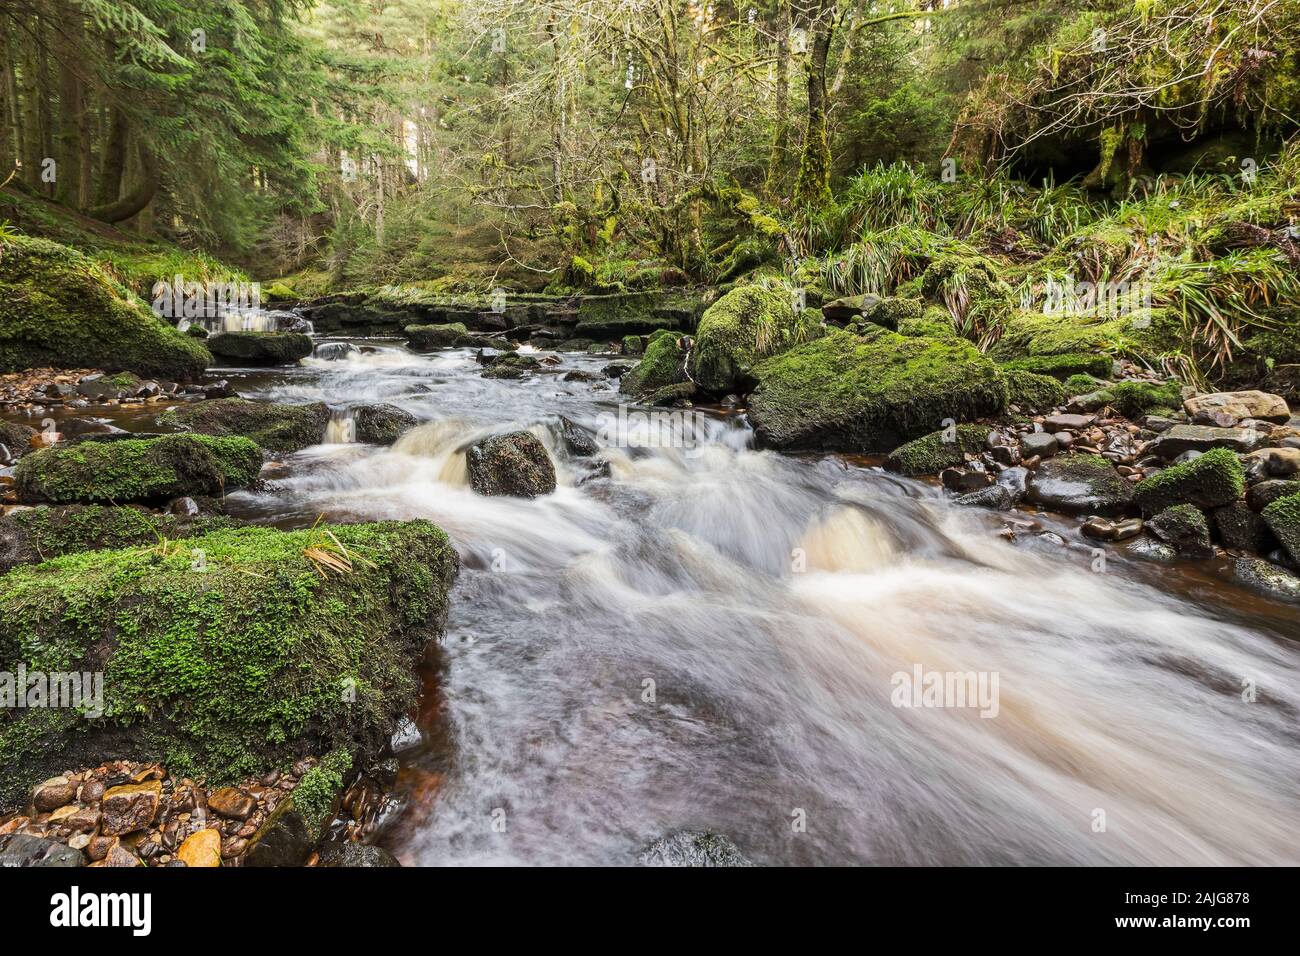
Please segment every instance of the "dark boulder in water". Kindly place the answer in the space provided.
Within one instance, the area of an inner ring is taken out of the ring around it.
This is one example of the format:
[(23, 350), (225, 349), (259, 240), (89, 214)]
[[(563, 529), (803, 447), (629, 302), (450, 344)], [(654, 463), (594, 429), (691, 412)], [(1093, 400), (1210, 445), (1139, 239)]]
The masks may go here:
[(508, 496), (532, 498), (553, 492), (557, 486), (554, 466), (543, 443), (529, 432), (520, 431), (495, 436), (471, 445), (467, 451), (468, 476), (474, 492), (488, 496)]
[(219, 332), (205, 340), (209, 350), (215, 355), (226, 360), (237, 361), (257, 366), (266, 366), (292, 364), (312, 354), (314, 345), (308, 335), (296, 332), (240, 332)]
[(1084, 513), (1109, 517), (1123, 517), (1132, 510), (1133, 488), (1106, 459), (1091, 454), (1069, 454), (1042, 463), (1028, 481), (1027, 499), (1048, 509), (1075, 514)]
[(727, 837), (705, 831), (679, 831), (667, 835), (654, 842), (640, 854), (639, 863), (643, 866), (689, 867), (749, 867), (754, 865)]
[(358, 406), (353, 411), (355, 430), (355, 438), (358, 442), (382, 445), (391, 445), (407, 430), (416, 426), (418, 422), (415, 416), (398, 407), (388, 404), (380, 403)]

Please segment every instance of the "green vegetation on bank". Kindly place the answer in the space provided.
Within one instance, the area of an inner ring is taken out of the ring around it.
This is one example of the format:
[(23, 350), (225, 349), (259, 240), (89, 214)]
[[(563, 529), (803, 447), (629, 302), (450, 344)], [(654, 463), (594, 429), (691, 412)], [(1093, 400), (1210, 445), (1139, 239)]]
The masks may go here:
[(374, 756), (386, 741), (394, 721), (413, 705), (420, 689), (414, 667), (426, 643), (438, 636), (445, 618), (447, 593), (459, 565), (444, 533), (425, 521), (332, 526), (289, 532), (266, 528), (230, 529), (144, 547), (76, 554), (11, 571), (0, 578), (0, 667), (11, 671), (21, 662), (31, 671), (104, 670), (105, 715), (92, 721), (67, 708), (27, 709), (6, 714), (0, 725), (0, 806), (8, 806), (35, 781), (70, 766), (97, 763), (102, 753), (162, 760), (172, 771), (220, 783), (281, 766), (288, 760), (338, 749)]

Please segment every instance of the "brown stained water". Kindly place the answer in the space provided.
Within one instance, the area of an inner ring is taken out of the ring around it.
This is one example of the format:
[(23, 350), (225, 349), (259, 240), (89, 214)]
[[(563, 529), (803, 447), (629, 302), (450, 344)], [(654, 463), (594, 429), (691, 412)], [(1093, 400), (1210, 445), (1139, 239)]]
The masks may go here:
[[(1062, 540), (1027, 531), (1005, 540), (1006, 515), (954, 508), (932, 484), (893, 477), (864, 460), (756, 451), (742, 418), (715, 413), (688, 419), (686, 447), (606, 447), (608, 477), (567, 453), (558, 435), (559, 414), (608, 438), (619, 413), (617, 391), (544, 374), (521, 381), (484, 380), (468, 351), (417, 356), (389, 343), (374, 351), (286, 370), (222, 373), (242, 395), (287, 402), (396, 403), (425, 422), (389, 450), (345, 442), (315, 446), (276, 464), (274, 488), (230, 497), (233, 513), (284, 527), (311, 523), (320, 515), (343, 520), (428, 518), (448, 531), (463, 558), (445, 641), (428, 677), (420, 740), (400, 752), (407, 809), (379, 837), (406, 864), (626, 864), (655, 837), (683, 827), (723, 832), (762, 864), (1298, 864), (1300, 817), (1300, 610), (1235, 587), (1216, 563), (1151, 563), (1124, 546), (1109, 548), (1103, 574), (1075, 521), (1034, 515)], [(528, 428), (550, 446), (560, 478), (556, 493), (537, 500), (479, 497), (467, 486), (463, 447), (477, 435)], [(922, 670), (997, 675), (997, 716), (973, 708), (894, 707), (894, 675)], [(565, 354), (562, 368), (598, 371), (609, 359)], [(1258, 699), (1243, 701), (1243, 682), (1253, 682)]]

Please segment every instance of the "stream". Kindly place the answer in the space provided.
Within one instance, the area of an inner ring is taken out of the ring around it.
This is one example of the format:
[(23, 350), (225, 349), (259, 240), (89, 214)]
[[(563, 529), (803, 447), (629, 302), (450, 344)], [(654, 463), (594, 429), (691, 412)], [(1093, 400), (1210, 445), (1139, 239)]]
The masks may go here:
[[(483, 379), (469, 350), (419, 355), (375, 340), (335, 361), (312, 357), (293, 369), (221, 371), (242, 395), (279, 402), (395, 403), (423, 421), (389, 450), (342, 441), (315, 446), (268, 466), (274, 490), (232, 495), (231, 513), (287, 527), (332, 520), (427, 518), (447, 530), (463, 559), (443, 648), (414, 737), (400, 753), (404, 808), (379, 839), (406, 864), (617, 864), (634, 862), (643, 846), (674, 829), (705, 829), (727, 835), (758, 864), (1296, 864), (1300, 773), (1300, 613), (1229, 584), (1205, 563), (1154, 564), (1112, 547), (1102, 574), (1075, 523), (1045, 515), (1007, 540), (1008, 515), (950, 507), (936, 486), (887, 474), (867, 460), (758, 452), (740, 415), (691, 414), (674, 447), (656, 447), (651, 435), (615, 431), (620, 399), (612, 384), (572, 382), (545, 373), (520, 381)], [(538, 500), (478, 496), (468, 488), (463, 446), (478, 435), (530, 428), (557, 460), (558, 491)], [(895, 675), (925, 671), (996, 674), (997, 708), (894, 706)], [(607, 439), (608, 476), (567, 453), (559, 436), (560, 414)], [(559, 369), (599, 372), (610, 358), (565, 354)]]

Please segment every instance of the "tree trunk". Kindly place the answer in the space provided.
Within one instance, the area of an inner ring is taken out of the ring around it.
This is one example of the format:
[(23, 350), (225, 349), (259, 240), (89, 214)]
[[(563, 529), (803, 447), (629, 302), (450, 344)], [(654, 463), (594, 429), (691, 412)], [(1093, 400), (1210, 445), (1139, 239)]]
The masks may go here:
[(85, 115), (82, 82), (66, 61), (59, 64), (60, 93), (59, 97), (58, 166), (56, 198), (65, 204), (78, 208), (84, 205), (85, 197), (82, 193), (82, 158), (84, 154)]
[[(132, 191), (119, 199), (98, 205), (87, 211), (89, 215), (108, 223), (118, 223), (136, 216), (146, 208), (157, 193), (159, 182), (159, 169), (155, 158), (149, 148), (142, 141), (138, 146), (138, 158), (140, 170), (139, 181)], [(123, 163), (119, 162), (118, 179), (120, 183)]]
[(826, 81), (827, 65), (832, 35), (833, 0), (820, 0), (813, 8), (813, 18), (810, 24), (811, 43), (805, 70), (807, 82), (807, 125), (795, 195), (796, 201), (809, 207), (820, 208), (828, 204), (832, 198), (829, 183), (831, 162), (826, 121), (827, 103)]
[(785, 181), (787, 138), (789, 123), (789, 100), (790, 32), (791, 20), (789, 0), (781, 0), (778, 26), (773, 139), (769, 157), (768, 172), (765, 189), (769, 197), (775, 197), (783, 192), (782, 186)]
[(117, 202), (120, 197), (127, 156), (128, 126), (125, 114), (115, 106), (109, 106), (107, 138), (103, 149), (99, 183), (95, 201), (97, 208), (106, 208)]

